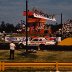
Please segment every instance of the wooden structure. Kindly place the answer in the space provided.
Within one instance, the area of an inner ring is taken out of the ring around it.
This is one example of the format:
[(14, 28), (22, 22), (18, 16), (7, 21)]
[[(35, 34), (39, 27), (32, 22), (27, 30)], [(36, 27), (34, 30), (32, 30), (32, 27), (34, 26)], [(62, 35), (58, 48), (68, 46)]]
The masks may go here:
[[(29, 29), (30, 33), (29, 31), (30, 34), (34, 33), (37, 34), (35, 33), (40, 34), (44, 34), (45, 25), (48, 18), (43, 15), (40, 15), (39, 12), (32, 11), (28, 11), (28, 23)], [(23, 14), (23, 16), (26, 16), (26, 11), (24, 11)]]

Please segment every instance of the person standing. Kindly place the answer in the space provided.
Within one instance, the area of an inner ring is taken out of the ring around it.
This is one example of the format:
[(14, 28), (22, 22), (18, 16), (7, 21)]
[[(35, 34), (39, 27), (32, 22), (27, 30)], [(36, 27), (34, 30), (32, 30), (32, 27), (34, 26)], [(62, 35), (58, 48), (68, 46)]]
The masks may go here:
[(10, 59), (14, 59), (14, 53), (16, 45), (12, 42), (10, 44)]

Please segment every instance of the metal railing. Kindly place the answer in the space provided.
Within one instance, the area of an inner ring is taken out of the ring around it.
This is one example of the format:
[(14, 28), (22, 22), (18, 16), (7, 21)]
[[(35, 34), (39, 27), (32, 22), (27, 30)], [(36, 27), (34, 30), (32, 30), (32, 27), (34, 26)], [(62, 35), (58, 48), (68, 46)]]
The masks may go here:
[(33, 67), (37, 68), (41, 67), (39, 68), (44, 67), (55, 68), (57, 72), (59, 69), (60, 68), (71, 68), (72, 70), (72, 63), (57, 63), (59, 62), (53, 63), (26, 63), (18, 62), (20, 63), (15, 62), (17, 63), (9, 62), (0, 62), (0, 71), (3, 71), (7, 68), (21, 68), (25, 67), (23, 68), (28, 67)]

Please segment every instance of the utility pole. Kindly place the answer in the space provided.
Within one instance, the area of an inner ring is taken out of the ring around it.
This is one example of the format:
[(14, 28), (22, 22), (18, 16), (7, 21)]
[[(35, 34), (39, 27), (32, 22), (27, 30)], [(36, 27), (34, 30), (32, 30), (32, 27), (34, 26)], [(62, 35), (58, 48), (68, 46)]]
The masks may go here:
[(63, 36), (62, 24), (62, 12), (61, 15), (61, 38), (63, 37), (62, 34)]
[(28, 51), (27, 47), (28, 45), (28, 30), (27, 32), (28, 26), (28, 0), (26, 0), (26, 53)]
[(61, 25), (62, 23), (62, 12), (61, 14)]

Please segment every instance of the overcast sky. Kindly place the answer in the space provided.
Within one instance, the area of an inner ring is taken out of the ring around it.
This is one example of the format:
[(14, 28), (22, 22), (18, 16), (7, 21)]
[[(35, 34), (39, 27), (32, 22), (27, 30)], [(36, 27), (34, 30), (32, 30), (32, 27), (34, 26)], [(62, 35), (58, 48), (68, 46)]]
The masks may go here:
[[(58, 23), (60, 23), (60, 14), (62, 11), (63, 15), (63, 22), (64, 22), (68, 19), (72, 19), (72, 0), (28, 0), (28, 3), (29, 9), (33, 9), (31, 8), (35, 7), (41, 10), (42, 10), (47, 13), (52, 13), (56, 14), (56, 18)], [(25, 3), (26, 0), (0, 0), (0, 24), (1, 22), (1, 21), (5, 21), (7, 24), (7, 22), (12, 23), (15, 25), (18, 23), (20, 23), (20, 20), (25, 20), (25, 18), (22, 14), (23, 11), (25, 11), (25, 6), (26, 8)]]

